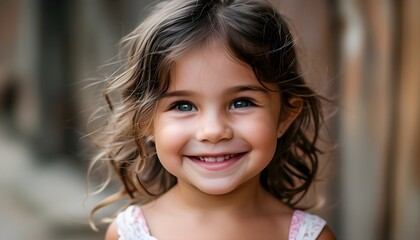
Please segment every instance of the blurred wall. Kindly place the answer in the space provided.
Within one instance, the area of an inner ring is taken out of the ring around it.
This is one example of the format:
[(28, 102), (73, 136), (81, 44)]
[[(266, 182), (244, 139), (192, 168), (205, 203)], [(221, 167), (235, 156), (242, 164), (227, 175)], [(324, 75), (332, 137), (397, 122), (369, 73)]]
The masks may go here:
[[(325, 197), (323, 208), (313, 210), (326, 218), (339, 239), (415, 239), (420, 233), (420, 163), (418, 159), (420, 154), (420, 96), (420, 45), (420, 3), (414, 0), (398, 1), (304, 0), (270, 0), (289, 19), (295, 36), (302, 73), (314, 88), (331, 99), (335, 104), (328, 107), (336, 112), (328, 120), (332, 142), (337, 146), (332, 155), (323, 159), (322, 180), (317, 191)], [(89, 117), (100, 101), (101, 84), (95, 84), (99, 78), (113, 73), (117, 65), (102, 66), (116, 61), (117, 42), (140, 22), (150, 1), (92, 1), (2, 0), (0, 4), (0, 186), (2, 193), (0, 199), (0, 223), (7, 221), (4, 209), (26, 209), (8, 211), (22, 223), (21, 219), (38, 219), (41, 214), (45, 222), (39, 221), (39, 228), (46, 231), (35, 236), (28, 227), (28, 235), (36, 239), (56, 239), (63, 232), (78, 234), (76, 239), (93, 239), (87, 226), (77, 228), (65, 217), (59, 221), (51, 217), (50, 208), (58, 208), (57, 212), (69, 210), (83, 217), (87, 211), (71, 208), (80, 200), (73, 195), (83, 196), (85, 167), (93, 150), (90, 142), (84, 136), (90, 131), (86, 128)], [(0, 226), (0, 239), (20, 238), (11, 231)], [(52, 196), (62, 196), (61, 201), (53, 201)], [(48, 234), (53, 229), (62, 229), (54, 235)]]

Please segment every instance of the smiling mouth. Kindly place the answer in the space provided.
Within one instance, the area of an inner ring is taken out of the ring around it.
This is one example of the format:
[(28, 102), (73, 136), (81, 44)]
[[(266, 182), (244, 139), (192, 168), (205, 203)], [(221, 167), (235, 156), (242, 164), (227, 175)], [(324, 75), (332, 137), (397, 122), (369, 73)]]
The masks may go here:
[(242, 154), (239, 153), (237, 154), (230, 154), (219, 156), (194, 156), (194, 158), (199, 160), (203, 162), (222, 162), (238, 156)]

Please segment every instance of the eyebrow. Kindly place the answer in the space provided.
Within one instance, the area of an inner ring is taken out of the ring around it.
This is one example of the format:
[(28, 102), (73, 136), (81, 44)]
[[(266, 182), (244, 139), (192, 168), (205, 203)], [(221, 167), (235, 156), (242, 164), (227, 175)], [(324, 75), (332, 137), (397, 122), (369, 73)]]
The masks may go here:
[[(225, 94), (232, 94), (241, 92), (248, 91), (260, 92), (267, 95), (269, 94), (269, 90), (266, 88), (254, 85), (241, 85), (239, 86), (233, 87), (228, 89)], [(167, 92), (161, 96), (163, 97), (161, 98), (179, 97), (192, 96), (196, 94), (192, 91), (186, 90), (180, 90), (178, 91), (173, 91)]]
[(226, 92), (230, 94), (235, 93), (247, 91), (251, 91), (260, 92), (266, 94), (270, 93), (268, 92), (270, 91), (266, 88), (260, 86), (252, 85), (239, 85), (241, 86), (234, 87), (229, 89), (229, 90)]
[(162, 98), (179, 97), (191, 96), (195, 94), (191, 91), (185, 90), (180, 90), (178, 91), (173, 91), (164, 93), (161, 97)]

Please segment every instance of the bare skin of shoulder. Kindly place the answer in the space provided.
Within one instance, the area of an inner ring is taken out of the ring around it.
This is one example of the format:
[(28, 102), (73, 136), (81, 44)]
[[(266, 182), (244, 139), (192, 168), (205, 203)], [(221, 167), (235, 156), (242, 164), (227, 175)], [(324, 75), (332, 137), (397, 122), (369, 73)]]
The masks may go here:
[(114, 220), (109, 226), (105, 235), (105, 240), (118, 240), (119, 238), (118, 232), (118, 228), (116, 220)]

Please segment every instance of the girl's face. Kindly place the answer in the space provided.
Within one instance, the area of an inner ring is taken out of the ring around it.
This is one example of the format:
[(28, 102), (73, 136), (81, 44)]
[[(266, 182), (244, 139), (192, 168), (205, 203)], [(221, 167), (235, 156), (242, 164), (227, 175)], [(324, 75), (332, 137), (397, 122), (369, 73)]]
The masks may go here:
[(177, 177), (179, 183), (188, 185), (208, 194), (216, 195), (229, 193), (238, 187), (257, 179), (260, 173), (270, 162), (275, 152), (277, 140), (294, 118), (290, 117), (280, 117), (280, 97), (276, 84), (265, 84), (271, 89), (277, 91), (269, 91), (259, 83), (251, 68), (232, 59), (221, 45), (210, 44), (191, 51), (177, 60), (171, 71), (171, 81), (167, 92), (158, 103), (152, 131), (155, 141), (158, 158), (167, 171)]

